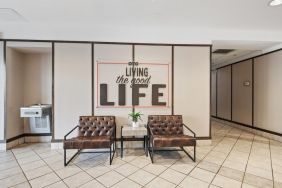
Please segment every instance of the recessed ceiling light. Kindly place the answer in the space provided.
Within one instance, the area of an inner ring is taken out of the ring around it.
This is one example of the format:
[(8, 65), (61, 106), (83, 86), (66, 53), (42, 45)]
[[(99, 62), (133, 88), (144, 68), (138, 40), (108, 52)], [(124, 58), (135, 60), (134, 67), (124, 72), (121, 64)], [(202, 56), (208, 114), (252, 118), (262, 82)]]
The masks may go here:
[(282, 0), (273, 0), (268, 4), (271, 6), (277, 6), (282, 4)]

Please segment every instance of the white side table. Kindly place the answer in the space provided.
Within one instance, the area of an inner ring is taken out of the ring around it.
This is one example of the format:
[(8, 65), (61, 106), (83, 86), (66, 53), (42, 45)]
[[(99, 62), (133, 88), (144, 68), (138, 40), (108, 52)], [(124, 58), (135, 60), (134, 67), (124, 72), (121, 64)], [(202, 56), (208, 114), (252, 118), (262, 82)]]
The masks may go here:
[[(140, 127), (133, 127), (129, 125), (123, 125), (125, 126), (121, 126), (121, 157), (123, 157), (123, 142), (125, 141), (142, 141), (143, 140), (144, 144), (143, 144), (145, 151), (147, 157), (148, 155), (148, 146), (147, 141), (148, 143), (147, 136), (147, 128), (143, 125), (138, 126)], [(142, 140), (140, 140), (140, 137), (143, 138)]]

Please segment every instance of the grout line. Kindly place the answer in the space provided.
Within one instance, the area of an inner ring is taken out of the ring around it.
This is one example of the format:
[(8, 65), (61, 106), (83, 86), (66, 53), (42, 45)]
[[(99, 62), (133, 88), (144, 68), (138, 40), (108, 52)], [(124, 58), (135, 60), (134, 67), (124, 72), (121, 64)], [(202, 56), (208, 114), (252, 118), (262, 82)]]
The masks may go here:
[[(22, 168), (18, 162), (16, 158), (16, 161), (18, 165), (21, 169), (22, 173), (26, 179), (28, 183), (30, 186), (31, 187), (32, 187), (29, 181), (24, 172)], [(15, 155), (12, 149), (11, 151), (12, 153), (15, 158), (17, 157)]]
[(275, 187), (275, 182), (273, 169), (272, 156), (270, 143), (270, 139), (269, 141), (269, 147), (270, 155), (271, 167), (272, 177), (273, 187)]
[(247, 162), (244, 173), (243, 177), (242, 182), (241, 188), (243, 187), (243, 185), (245, 177), (248, 164), (251, 154), (254, 140), (255, 136), (255, 134), (253, 133), (249, 133), (253, 135), (253, 137), (250, 150)]

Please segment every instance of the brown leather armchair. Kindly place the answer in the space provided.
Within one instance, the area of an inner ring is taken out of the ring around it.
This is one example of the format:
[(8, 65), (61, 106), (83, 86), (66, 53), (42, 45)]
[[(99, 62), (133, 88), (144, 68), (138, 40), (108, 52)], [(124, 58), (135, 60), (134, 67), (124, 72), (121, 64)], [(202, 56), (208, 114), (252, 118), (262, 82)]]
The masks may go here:
[[(110, 163), (111, 165), (115, 153), (116, 147), (116, 129), (115, 116), (80, 116), (79, 120), (79, 124), (75, 127), (68, 133), (64, 137), (64, 166), (68, 165), (71, 160), (76, 156), (81, 153), (106, 153), (104, 152), (110, 153)], [(71, 157), (69, 161), (66, 161), (66, 149), (78, 149), (78, 151)], [(84, 149), (98, 149), (100, 148), (108, 148), (111, 150), (107, 151), (83, 152), (81, 151)], [(69, 139), (66, 137), (71, 134), (75, 129), (79, 129), (78, 130), (77, 136)]]
[[(148, 123), (147, 127), (148, 131), (149, 142), (148, 147), (149, 145), (149, 152), (152, 163), (155, 161), (153, 159), (154, 155), (154, 151), (184, 151), (195, 163), (196, 159), (196, 134), (188, 127), (184, 124), (183, 123), (182, 116), (180, 115), (149, 115), (148, 118)], [(192, 158), (188, 152), (183, 148), (186, 146), (193, 146), (194, 148), (194, 157)], [(169, 147), (180, 147), (180, 149), (172, 150), (156, 150), (156, 148), (166, 148)], [(185, 128), (193, 134), (193, 137), (188, 135), (184, 135), (184, 128)]]

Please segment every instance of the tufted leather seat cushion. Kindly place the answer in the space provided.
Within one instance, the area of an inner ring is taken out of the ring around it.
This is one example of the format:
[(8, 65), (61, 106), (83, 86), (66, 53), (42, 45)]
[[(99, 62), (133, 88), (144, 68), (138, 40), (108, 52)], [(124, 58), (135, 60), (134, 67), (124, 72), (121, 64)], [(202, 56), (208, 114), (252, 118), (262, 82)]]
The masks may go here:
[(180, 115), (152, 115), (148, 116), (148, 127), (152, 135), (150, 139), (154, 146), (155, 147), (175, 147), (192, 146), (196, 144), (196, 139), (193, 137), (186, 135), (184, 135), (183, 128), (183, 123), (182, 116)]
[(154, 147), (179, 147), (195, 145), (196, 143), (195, 137), (194, 139), (193, 137), (186, 135), (156, 135), (154, 136), (153, 137), (153, 143)]
[(113, 116), (80, 116), (79, 120), (78, 135), (75, 137), (70, 139), (64, 140), (64, 149), (82, 149), (103, 148), (109, 148), (114, 141), (115, 137), (115, 117)]
[(156, 115), (152, 115), (148, 116), (148, 125), (153, 135), (182, 135), (183, 133), (183, 125), (182, 116), (180, 115), (162, 115), (164, 116)]
[(78, 136), (107, 136), (112, 135), (114, 130), (115, 124), (115, 117), (113, 116), (80, 116), (79, 123), (79, 127)]
[(72, 138), (64, 141), (64, 149), (84, 149), (101, 148), (106, 148), (110, 147), (111, 141), (110, 136), (77, 136), (79, 137)]

